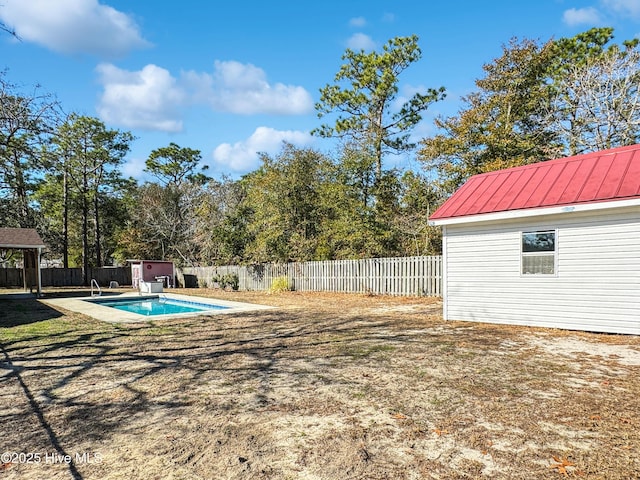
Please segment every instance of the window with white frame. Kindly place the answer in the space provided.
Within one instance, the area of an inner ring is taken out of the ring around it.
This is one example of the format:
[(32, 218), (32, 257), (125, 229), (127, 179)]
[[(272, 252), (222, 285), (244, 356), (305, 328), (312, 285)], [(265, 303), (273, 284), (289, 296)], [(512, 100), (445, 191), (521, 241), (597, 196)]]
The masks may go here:
[(556, 272), (556, 256), (557, 252), (556, 231), (553, 230), (522, 232), (521, 266), (521, 273), (524, 275), (554, 275)]

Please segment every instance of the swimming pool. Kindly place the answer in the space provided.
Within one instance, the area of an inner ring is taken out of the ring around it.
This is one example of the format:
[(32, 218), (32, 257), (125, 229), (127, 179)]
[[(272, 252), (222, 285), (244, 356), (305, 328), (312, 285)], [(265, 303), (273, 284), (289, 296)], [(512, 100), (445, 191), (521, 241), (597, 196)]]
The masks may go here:
[[(104, 296), (90, 298), (82, 297), (45, 298), (42, 302), (56, 309), (61, 308), (91, 317), (98, 320), (115, 323), (130, 323), (195, 316), (214, 317), (221, 315), (272, 309), (272, 306), (253, 304), (217, 298), (210, 298), (184, 294), (174, 291), (166, 293), (142, 296), (138, 293), (134, 292), (115, 294), (108, 293)], [(134, 305), (126, 306), (127, 302)]]
[(133, 298), (102, 301), (94, 301), (94, 303), (123, 311), (147, 316), (168, 315), (203, 312), (214, 310), (223, 310), (230, 307), (220, 305), (165, 298), (157, 296), (155, 297)]

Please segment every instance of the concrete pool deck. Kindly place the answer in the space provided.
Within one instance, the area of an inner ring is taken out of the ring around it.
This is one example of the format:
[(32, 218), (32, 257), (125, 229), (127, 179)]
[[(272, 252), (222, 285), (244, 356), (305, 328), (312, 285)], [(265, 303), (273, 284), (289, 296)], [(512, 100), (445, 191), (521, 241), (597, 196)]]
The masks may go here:
[[(236, 313), (271, 309), (275, 307), (194, 296), (170, 293), (150, 294), (141, 295), (137, 292), (132, 292), (114, 295), (91, 297), (47, 298), (40, 299), (40, 301), (53, 307), (59, 307), (74, 312), (83, 314), (99, 320), (114, 323), (135, 323), (159, 320), (203, 316), (212, 316)], [(122, 311), (105, 305), (101, 305), (99, 301), (131, 299), (132, 300), (159, 297), (163, 298), (221, 306), (227, 308), (207, 311), (173, 314), (147, 316), (131, 312)]]

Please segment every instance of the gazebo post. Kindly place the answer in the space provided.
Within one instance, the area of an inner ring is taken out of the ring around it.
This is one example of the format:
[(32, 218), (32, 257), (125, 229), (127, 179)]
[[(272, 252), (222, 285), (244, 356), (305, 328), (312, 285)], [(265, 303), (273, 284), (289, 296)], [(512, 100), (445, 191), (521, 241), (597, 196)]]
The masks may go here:
[(27, 267), (27, 256), (29, 251), (25, 248), (23, 251), (23, 289), (25, 292), (28, 291)]
[(31, 268), (34, 268), (36, 277), (36, 281), (37, 295), (40, 296), (41, 290), (41, 279), (40, 264), (41, 246), (36, 248), (23, 248), (23, 286), (25, 291), (31, 292), (33, 285), (29, 283), (28, 272)]
[(38, 247), (37, 250), (36, 266), (37, 286), (37, 297), (41, 297), (42, 295), (42, 289), (41, 268), (41, 247)]

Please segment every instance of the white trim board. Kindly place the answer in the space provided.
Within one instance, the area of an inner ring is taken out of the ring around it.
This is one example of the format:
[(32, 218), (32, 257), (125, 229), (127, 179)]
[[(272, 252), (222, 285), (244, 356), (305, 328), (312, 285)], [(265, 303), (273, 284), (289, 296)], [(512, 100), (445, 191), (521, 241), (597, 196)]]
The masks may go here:
[(429, 225), (438, 226), (506, 220), (528, 217), (559, 214), (565, 213), (594, 211), (607, 209), (631, 207), (635, 206), (640, 207), (640, 198), (633, 198), (624, 200), (600, 202), (594, 203), (574, 204), (558, 206), (526, 209), (511, 210), (498, 212), (454, 217), (432, 220), (429, 221)]

